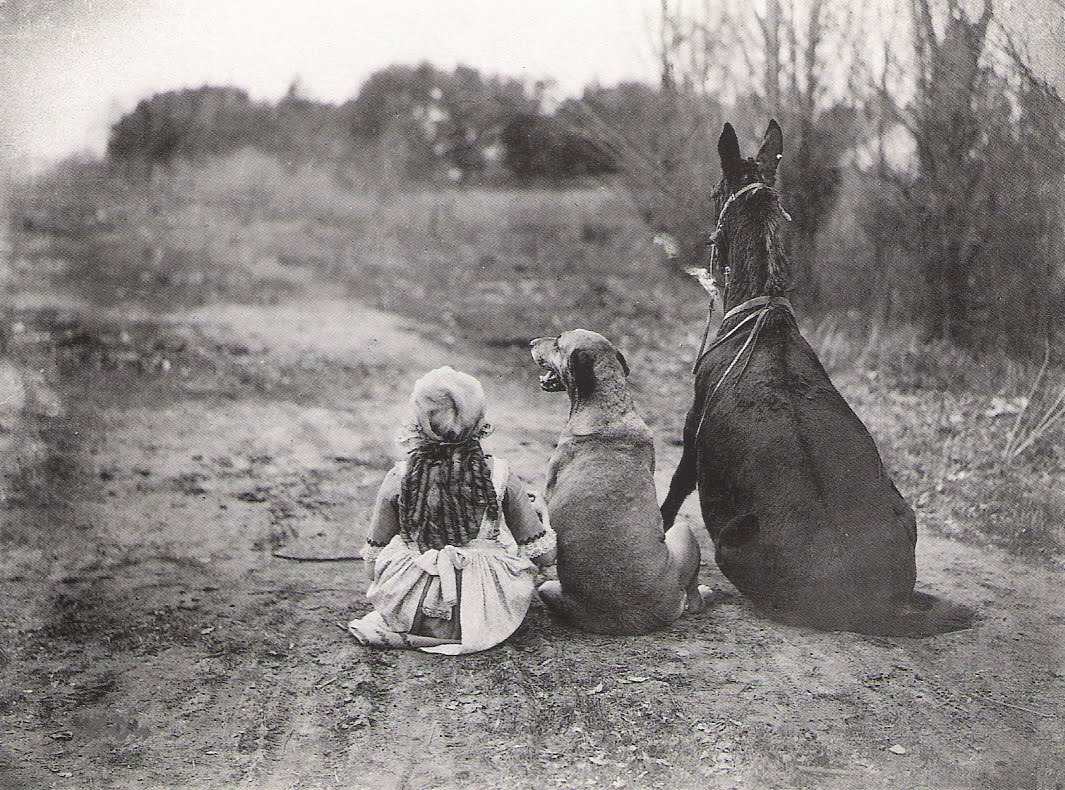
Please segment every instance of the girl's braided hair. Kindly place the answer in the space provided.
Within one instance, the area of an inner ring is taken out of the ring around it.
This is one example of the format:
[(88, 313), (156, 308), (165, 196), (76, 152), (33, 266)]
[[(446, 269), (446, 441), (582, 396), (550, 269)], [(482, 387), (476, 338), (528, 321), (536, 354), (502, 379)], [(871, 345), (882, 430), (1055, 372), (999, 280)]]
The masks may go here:
[(440, 549), (448, 545), (464, 546), (477, 536), (485, 514), (493, 521), (499, 517), (499, 506), (487, 461), (480, 440), (492, 430), (484, 420), (485, 405), (483, 388), (475, 378), (446, 366), (429, 372), (416, 382), (411, 399), (415, 420), (401, 441), (409, 446), (407, 467), (402, 480), (398, 504), (401, 533), (408, 543), (416, 544), (419, 550)]
[(407, 541), (416, 544), (419, 550), (440, 549), (447, 545), (464, 546), (477, 536), (484, 515), (495, 521), (499, 514), (499, 506), (487, 461), (478, 437), (472, 436), (463, 441), (451, 443), (425, 438), (410, 449), (406, 472), (402, 480), (398, 504), (402, 534)]

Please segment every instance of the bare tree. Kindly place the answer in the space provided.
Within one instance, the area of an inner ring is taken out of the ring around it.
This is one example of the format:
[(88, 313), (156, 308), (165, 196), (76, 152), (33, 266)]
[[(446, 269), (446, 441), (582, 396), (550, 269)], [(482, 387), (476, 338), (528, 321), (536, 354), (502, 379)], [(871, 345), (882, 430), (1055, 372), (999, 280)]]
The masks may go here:
[(755, 135), (772, 116), (782, 123), (789, 144), (781, 171), (781, 186), (794, 217), (789, 247), (799, 273), (799, 296), (811, 303), (818, 300), (816, 269), (816, 237), (836, 198), (839, 177), (838, 162), (850, 138), (854, 112), (840, 111), (839, 96), (831, 97), (824, 88), (829, 24), (842, 21), (830, 13), (830, 0), (767, 0), (764, 12), (709, 0), (687, 5), (683, 12), (661, 0), (657, 42), (662, 72), (655, 136), (649, 140), (613, 127), (591, 102), (585, 103), (591, 129), (614, 149), (630, 193), (655, 230), (668, 232), (677, 240), (677, 256), (685, 267), (705, 263), (705, 238), (714, 225), (710, 196), (719, 179), (711, 154), (725, 116), (739, 129)]
[(971, 20), (957, 0), (948, 0), (948, 10), (941, 35), (936, 32), (930, 0), (912, 0), (914, 45), (916, 60), (916, 94), (908, 124), (916, 142), (919, 173), (914, 196), (926, 207), (920, 223), (920, 262), (924, 283), (925, 304), (921, 316), (926, 338), (968, 341), (969, 320), (966, 312), (972, 264), (981, 242), (981, 231), (974, 221), (981, 213), (971, 204), (983, 177), (982, 158), (976, 155), (981, 142), (982, 124), (978, 116), (978, 98), (984, 73), (981, 64), (992, 13), (992, 0), (986, 0), (980, 17)]
[(586, 90), (580, 105), (566, 109), (578, 128), (610, 151), (621, 173), (625, 189), (638, 211), (655, 231), (671, 238), (669, 257), (679, 264), (677, 271), (705, 262), (706, 238), (715, 223), (710, 195), (719, 177), (711, 155), (723, 119), (714, 87), (724, 76), (723, 60), (726, 42), (717, 5), (707, 0), (698, 7), (694, 16), (680, 15), (665, 0), (661, 0), (656, 42), (661, 71), (658, 89), (631, 83), (608, 89), (593, 86)]
[[(926, 340), (944, 340), (972, 347), (998, 346), (1014, 353), (1041, 353), (1062, 307), (1063, 205), (1065, 201), (1065, 106), (1055, 92), (1031, 73), (1019, 51), (995, 22), (991, 0), (986, 0), (978, 12), (966, 11), (959, 0), (908, 0), (912, 57), (896, 59), (887, 53), (868, 110), (881, 145), (879, 160), (866, 174), (880, 186), (868, 191), (862, 231), (879, 253), (893, 247), (910, 263), (894, 265), (894, 279), (907, 269), (906, 282), (901, 283), (905, 303)], [(915, 146), (912, 162), (889, 164), (883, 149), (884, 138), (905, 128)], [(889, 85), (888, 72), (894, 67), (898, 78)]]

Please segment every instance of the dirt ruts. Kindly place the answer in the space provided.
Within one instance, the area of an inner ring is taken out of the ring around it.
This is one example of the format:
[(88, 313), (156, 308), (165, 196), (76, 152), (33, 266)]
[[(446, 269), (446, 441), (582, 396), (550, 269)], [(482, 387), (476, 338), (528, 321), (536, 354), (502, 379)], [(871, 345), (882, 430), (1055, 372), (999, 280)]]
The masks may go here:
[[(1058, 569), (1023, 564), (999, 551), (920, 534), (918, 575), (924, 588), (971, 604), (981, 613), (976, 629), (926, 640), (886, 639), (785, 627), (759, 618), (713, 567), (708, 541), (702, 581), (718, 589), (711, 609), (648, 638), (609, 638), (569, 631), (535, 607), (520, 632), (494, 651), (459, 659), (363, 650), (334, 625), (367, 608), (360, 563), (293, 563), (270, 556), (277, 545), (320, 556), (358, 552), (373, 492), (396, 452), (391, 440), (414, 376), (446, 361), (483, 379), (497, 428), (488, 445), (536, 484), (565, 416), (565, 403), (539, 392), (520, 348), (508, 368), (499, 350), (455, 349), (433, 341), (427, 329), (345, 299), (313, 294), (272, 305), (224, 305), (175, 312), (162, 321), (138, 321), (120, 312), (18, 314), (27, 331), (79, 339), (66, 345), (23, 343), (0, 368), (4, 495), (0, 541), (0, 785), (15, 787), (670, 787), (1061, 787), (1065, 620)], [(654, 386), (633, 369), (643, 410), (683, 408), (655, 400)], [(668, 442), (659, 448), (659, 486), (664, 491), (678, 450)], [(698, 519), (692, 500), (680, 517)]]

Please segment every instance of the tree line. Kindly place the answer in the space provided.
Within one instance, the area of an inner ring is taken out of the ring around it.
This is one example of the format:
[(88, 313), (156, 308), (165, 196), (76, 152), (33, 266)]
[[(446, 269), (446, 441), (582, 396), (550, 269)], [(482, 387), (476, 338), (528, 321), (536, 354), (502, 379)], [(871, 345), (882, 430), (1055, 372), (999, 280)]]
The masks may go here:
[(250, 147), (272, 155), (291, 168), (310, 162), (353, 162), (376, 170), (380, 177), (398, 182), (469, 181), (495, 167), (521, 179), (578, 177), (613, 172), (616, 164), (605, 147), (575, 130), (562, 113), (543, 111), (543, 84), (530, 86), (517, 79), (486, 75), (462, 65), (449, 72), (425, 63), (416, 66), (394, 65), (372, 73), (353, 98), (338, 105), (307, 98), (297, 80), (278, 102), (253, 101), (246, 91), (234, 87), (210, 86), (159, 93), (144, 99), (112, 126), (107, 151), (108, 159), (132, 172), (147, 174), (181, 161), (196, 161)]
[(465, 66), (447, 72), (428, 64), (390, 66), (371, 75), (351, 100), (335, 105), (307, 98), (296, 83), (278, 102), (254, 102), (240, 89), (213, 86), (150, 96), (114, 125), (107, 153), (112, 162), (142, 173), (251, 146), (270, 153), (292, 168), (309, 161), (359, 164), (383, 183), (474, 181), (495, 171), (517, 180), (609, 175), (626, 190), (651, 229), (676, 240), (678, 270), (707, 262), (706, 236), (715, 223), (710, 195), (720, 179), (713, 151), (724, 120), (752, 139), (772, 116), (784, 127), (786, 146), (779, 186), (792, 219), (787, 245), (796, 275), (795, 299), (812, 308), (860, 310), (879, 322), (917, 323), (924, 339), (1033, 354), (1052, 341), (1065, 309), (1065, 104), (1059, 94), (1027, 67), (1023, 51), (996, 20), (991, 0), (975, 8), (958, 0), (895, 0), (896, 25), (873, 25), (844, 0), (767, 0), (759, 4), (661, 2), (657, 48), (661, 69), (659, 84), (594, 85), (547, 111), (547, 85), (482, 74)]

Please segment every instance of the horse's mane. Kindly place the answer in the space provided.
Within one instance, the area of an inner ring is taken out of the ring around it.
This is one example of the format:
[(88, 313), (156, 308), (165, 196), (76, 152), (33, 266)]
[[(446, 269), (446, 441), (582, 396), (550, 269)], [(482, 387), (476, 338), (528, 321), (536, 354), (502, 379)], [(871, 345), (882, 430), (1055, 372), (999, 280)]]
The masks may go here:
[[(744, 197), (730, 208), (724, 220), (724, 226), (729, 230), (723, 235), (731, 241), (723, 251), (722, 264), (731, 268), (730, 290), (744, 294), (748, 298), (764, 295), (783, 296), (793, 287), (792, 268), (784, 246), (781, 234), (783, 219), (778, 191), (769, 186), (765, 189)], [(731, 192), (726, 181), (723, 177), (714, 193), (718, 214)], [(763, 250), (765, 263), (764, 284), (760, 279), (762, 272), (750, 271), (753, 262), (762, 262)], [(741, 261), (748, 265), (740, 266)]]

